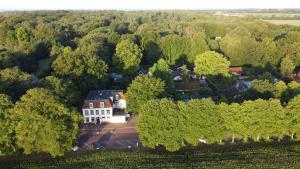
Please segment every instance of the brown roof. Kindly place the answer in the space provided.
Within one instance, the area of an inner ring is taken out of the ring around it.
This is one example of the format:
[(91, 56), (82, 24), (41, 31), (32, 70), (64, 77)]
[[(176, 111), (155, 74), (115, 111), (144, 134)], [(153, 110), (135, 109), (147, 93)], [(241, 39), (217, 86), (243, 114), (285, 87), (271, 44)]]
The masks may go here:
[(241, 74), (243, 73), (243, 71), (242, 67), (230, 67), (229, 70), (230, 73), (234, 73)]
[(181, 83), (175, 83), (175, 90), (178, 91), (198, 91), (200, 88), (202, 84), (199, 82), (185, 82)]
[(101, 100), (103, 101), (95, 100), (90, 100), (92, 101), (88, 100), (84, 100), (84, 102), (82, 108), (87, 109), (89, 108), (89, 103), (93, 103), (93, 107), (96, 108), (100, 108), (100, 102), (104, 102), (104, 107), (107, 108), (111, 108), (113, 104), (111, 100), (107, 99), (108, 100)]

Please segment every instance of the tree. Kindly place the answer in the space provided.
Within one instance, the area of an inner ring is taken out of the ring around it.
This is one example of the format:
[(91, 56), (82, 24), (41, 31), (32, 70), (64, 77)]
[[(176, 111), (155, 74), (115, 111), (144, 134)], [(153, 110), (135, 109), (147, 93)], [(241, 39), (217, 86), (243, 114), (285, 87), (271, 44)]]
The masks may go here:
[(251, 84), (251, 88), (255, 90), (255, 91), (259, 93), (258, 94), (257, 98), (261, 98), (268, 99), (273, 97), (273, 94), (275, 90), (275, 88), (274, 84), (271, 83), (267, 80), (253, 80)]
[(12, 68), (7, 68), (0, 71), (0, 92), (8, 94), (13, 100), (17, 100), (26, 90), (32, 86), (32, 82), (30, 80), (30, 75), (24, 72), (20, 71), (18, 67), (14, 67)]
[(178, 35), (168, 35), (160, 39), (160, 47), (162, 51), (164, 59), (171, 65), (181, 64), (185, 64), (186, 62), (190, 63), (194, 63), (195, 57), (197, 55), (201, 54), (206, 51), (208, 50), (208, 46), (205, 40), (205, 38), (206, 38), (204, 34), (200, 33), (196, 34), (191, 37), (182, 36)]
[(113, 57), (113, 63), (116, 69), (122, 71), (124, 74), (129, 75), (134, 75), (139, 69), (139, 65), (141, 61), (142, 55), (141, 49), (132, 41), (130, 40), (123, 40), (119, 42), (116, 47), (116, 52), (114, 56)]
[(77, 51), (72, 51), (70, 47), (66, 47), (61, 55), (58, 56), (54, 62), (53, 61), (52, 67), (56, 74), (63, 77), (67, 77), (73, 80), (78, 83), (76, 85), (80, 87), (84, 93), (85, 92), (94, 88), (98, 88), (105, 79), (108, 68), (107, 64), (102, 60), (96, 56), (88, 55), (84, 55), (81, 53)]
[(293, 72), (296, 66), (294, 62), (287, 56), (288, 57), (284, 57), (281, 62), (280, 67), (281, 74), (286, 77), (290, 77), (291, 78), (293, 74)]
[(57, 96), (61, 99), (61, 102), (63, 102), (67, 104), (68, 105), (74, 106), (78, 105), (80, 98), (80, 93), (78, 88), (73, 84), (71, 80), (67, 79), (64, 79), (53, 76), (48, 76), (43, 79), (42, 84), (47, 88), (51, 90)]
[(187, 60), (187, 50), (190, 44), (189, 43), (189, 39), (185, 37), (180, 37), (182, 36), (171, 34), (173, 35), (168, 35), (166, 36), (161, 38), (159, 44), (163, 54), (163, 58), (167, 61), (168, 64), (173, 65), (179, 64), (181, 61), (181, 64)]
[(169, 66), (165, 60), (164, 59), (160, 59), (159, 61), (152, 66), (149, 70), (150, 73), (155, 77), (162, 79), (165, 83), (166, 84), (165, 86), (166, 90), (170, 95), (173, 91), (174, 85), (173, 76), (169, 68)]
[(94, 33), (90, 33), (82, 38), (81, 40), (80, 38), (78, 49), (79, 50), (86, 55), (92, 56), (96, 56), (100, 58), (106, 62), (106, 63), (110, 63), (111, 58), (111, 54), (109, 48), (109, 47), (107, 44), (107, 40), (103, 35)]
[(137, 129), (138, 133), (143, 145), (148, 147), (153, 148), (160, 146), (164, 146), (168, 151), (175, 151), (179, 149), (184, 146), (183, 133), (182, 129), (184, 124), (182, 119), (183, 119), (181, 112), (177, 110), (177, 105), (172, 101), (167, 99), (157, 100), (150, 100), (141, 106), (140, 110), (139, 121), (137, 125)]
[(148, 31), (141, 34), (141, 45), (143, 50), (145, 61), (150, 65), (154, 64), (161, 56), (161, 51), (159, 47), (158, 43), (160, 36), (158, 33), (152, 31)]
[(258, 60), (261, 65), (264, 66), (268, 63), (269, 63), (273, 66), (277, 66), (279, 64), (281, 57), (279, 54), (278, 47), (277, 47), (275, 42), (270, 38), (266, 38), (261, 42), (259, 42), (256, 48), (253, 52), (255, 53), (255, 56), (260, 60)]
[(31, 43), (33, 40), (34, 36), (32, 30), (27, 26), (21, 26), (21, 27), (17, 29), (17, 34), (16, 32), (18, 43), (22, 48), (26, 50), (30, 47)]
[(16, 151), (15, 144), (14, 129), (14, 125), (11, 118), (12, 114), (11, 110), (13, 106), (13, 104), (11, 100), (8, 96), (4, 94), (0, 94), (0, 126), (1, 124), (0, 133), (0, 156), (4, 155), (11, 154)]
[(210, 99), (196, 99), (188, 102), (185, 106), (179, 105), (179, 110), (184, 118), (179, 120), (184, 121), (183, 136), (187, 142), (193, 145), (198, 145), (200, 139), (204, 139), (207, 143), (211, 143), (220, 142), (224, 137), (224, 123), (221, 117), (220, 112), (214, 102)]
[(228, 72), (230, 63), (227, 59), (223, 57), (223, 55), (217, 53), (212, 51), (209, 51), (197, 56), (196, 55), (195, 66), (195, 73), (199, 74), (200, 75), (216, 75), (221, 74), (225, 76), (228, 76), (229, 74)]
[(296, 134), (298, 139), (299, 139), (300, 133), (300, 99), (300, 95), (298, 95), (288, 102), (288, 105), (285, 107), (287, 119), (288, 121), (288, 129), (291, 137), (292, 137), (293, 140)]
[(284, 91), (286, 91), (288, 87), (287, 87), (286, 83), (281, 80), (275, 84), (275, 89), (274, 93), (276, 94), (274, 94), (276, 98), (280, 98)]
[(283, 122), (284, 116), (284, 111), (280, 103), (280, 101), (275, 99), (267, 100), (257, 99), (259, 100), (251, 101), (247, 101), (242, 104), (241, 111), (243, 113), (243, 117), (242, 120), (244, 125), (245, 125), (247, 129), (248, 130), (244, 133), (249, 136), (255, 140), (258, 141), (263, 137), (263, 138), (268, 139), (272, 136), (282, 137), (285, 131), (284, 120)]
[(80, 119), (78, 116), (76, 111), (68, 108), (59, 102), (59, 99), (50, 91), (46, 89), (40, 88), (35, 88), (27, 91), (25, 95), (21, 97), (21, 100), (17, 102), (13, 110), (13, 119), (15, 122), (15, 130), (17, 142), (16, 142), (19, 147), (23, 149), (25, 154), (29, 154), (33, 152), (47, 152), (54, 156), (63, 155), (65, 151), (67, 151), (71, 149), (74, 139), (75, 141), (78, 130), (78, 123)]
[(141, 106), (149, 100), (152, 99), (158, 98), (165, 92), (164, 87), (165, 87), (165, 83), (160, 79), (153, 77), (139, 75), (132, 81), (127, 90), (126, 95), (129, 110), (135, 113), (139, 113), (140, 109)]
[(226, 35), (220, 42), (220, 46), (221, 50), (224, 54), (229, 60), (232, 66), (241, 66), (245, 64), (249, 64), (258, 65), (259, 63), (259, 59), (257, 59), (256, 55), (252, 55), (255, 51), (257, 43), (256, 43), (254, 39), (248, 36), (236, 36)]

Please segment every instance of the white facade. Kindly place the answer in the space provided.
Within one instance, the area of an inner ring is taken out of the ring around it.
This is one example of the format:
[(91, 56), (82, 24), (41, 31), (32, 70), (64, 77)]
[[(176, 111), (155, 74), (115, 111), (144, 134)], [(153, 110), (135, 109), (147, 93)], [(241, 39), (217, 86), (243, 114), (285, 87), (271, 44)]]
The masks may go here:
[(84, 123), (101, 123), (105, 122), (109, 123), (113, 121), (112, 119), (113, 113), (113, 109), (111, 108), (91, 108), (87, 109), (82, 109), (83, 111)]

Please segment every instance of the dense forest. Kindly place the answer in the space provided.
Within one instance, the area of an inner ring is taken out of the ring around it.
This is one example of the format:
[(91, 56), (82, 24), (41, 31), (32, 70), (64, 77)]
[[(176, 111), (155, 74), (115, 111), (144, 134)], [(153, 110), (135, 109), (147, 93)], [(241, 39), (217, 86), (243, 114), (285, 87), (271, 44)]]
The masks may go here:
[[(299, 132), (299, 97), (295, 97), (300, 91), (300, 86), (295, 78), (300, 62), (300, 27), (284, 25), (274, 25), (252, 17), (240, 17), (216, 15), (210, 12), (180, 11), (143, 12), (101, 11), (41, 11), (37, 12), (0, 12), (0, 94), (0, 155), (18, 153), (47, 152), (54, 156), (60, 155), (71, 149), (77, 134), (82, 118), (79, 110), (83, 99), (89, 90), (98, 89), (122, 89), (126, 91), (129, 110), (136, 114), (140, 113), (141, 121), (139, 128), (142, 141), (149, 147), (164, 145), (169, 150), (178, 150), (185, 141), (194, 145), (201, 136), (211, 142), (218, 141), (225, 137), (253, 138), (259, 141), (259, 137), (269, 138), (273, 136), (280, 137), (287, 134), (296, 139)], [(206, 75), (210, 85), (198, 90), (206, 93), (211, 99), (191, 101), (186, 105), (174, 98), (174, 83), (170, 69), (183, 65), (187, 70), (192, 70), (199, 76)], [(227, 73), (230, 66), (243, 66), (244, 74), (253, 80), (252, 88), (233, 96), (228, 90), (237, 80), (237, 76)], [(165, 131), (173, 134), (187, 131), (184, 136), (179, 134), (173, 137), (164, 133), (153, 134), (153, 130), (157, 131), (159, 124), (168, 124)], [(113, 73), (118, 73), (125, 77), (122, 83), (115, 82), (109, 77)], [(169, 121), (159, 120), (157, 112), (150, 111), (154, 105), (153, 110), (160, 106), (162, 117), (170, 117)], [(149, 68), (150, 75), (139, 75), (140, 69)], [(202, 135), (193, 135), (198, 128), (202, 128)], [(158, 125), (148, 131), (149, 123)], [(242, 125), (239, 131), (235, 125)], [(176, 123), (184, 123), (182, 128)], [(251, 113), (251, 118), (244, 115)], [(248, 128), (254, 124), (256, 128)], [(279, 78), (279, 83), (273, 80)], [(219, 109), (225, 110), (221, 114)], [(281, 125), (285, 127), (279, 130)], [(184, 127), (192, 123), (189, 127)]]

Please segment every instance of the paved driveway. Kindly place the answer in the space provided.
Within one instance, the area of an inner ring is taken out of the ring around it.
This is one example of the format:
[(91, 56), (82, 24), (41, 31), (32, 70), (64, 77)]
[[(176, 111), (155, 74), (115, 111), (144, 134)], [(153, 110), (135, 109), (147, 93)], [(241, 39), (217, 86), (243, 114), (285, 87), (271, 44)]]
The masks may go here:
[(85, 125), (82, 127), (78, 137), (79, 145), (80, 148), (84, 150), (90, 150), (95, 149), (93, 145), (93, 144), (97, 143), (102, 145), (107, 149), (136, 149), (140, 147), (140, 143), (138, 135), (136, 131), (136, 125), (137, 117), (133, 117), (133, 118), (129, 120), (126, 124), (111, 124), (113, 123), (105, 124), (89, 124)]

